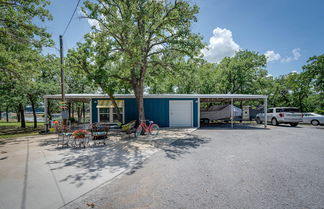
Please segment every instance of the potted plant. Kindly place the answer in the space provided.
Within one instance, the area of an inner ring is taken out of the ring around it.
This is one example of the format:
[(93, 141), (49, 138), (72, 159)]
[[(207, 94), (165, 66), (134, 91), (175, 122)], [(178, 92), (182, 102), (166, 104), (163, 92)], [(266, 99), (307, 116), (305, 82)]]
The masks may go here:
[(72, 133), (73, 136), (77, 139), (84, 138), (87, 133), (88, 135), (88, 131), (81, 129), (82, 130), (77, 130)]
[(52, 132), (56, 132), (54, 131), (58, 132), (59, 130), (59, 124), (60, 126), (59, 121), (56, 120), (54, 121), (53, 122), (54, 127), (52, 127), (49, 129), (51, 133)]

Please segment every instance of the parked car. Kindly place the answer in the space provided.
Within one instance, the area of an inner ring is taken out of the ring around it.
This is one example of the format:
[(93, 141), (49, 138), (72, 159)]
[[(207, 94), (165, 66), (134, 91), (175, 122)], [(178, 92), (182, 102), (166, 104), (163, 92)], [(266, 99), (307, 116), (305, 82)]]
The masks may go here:
[[(297, 123), (303, 122), (302, 115), (298, 108), (292, 107), (276, 107), (272, 108), (267, 109), (267, 122), (269, 122), (273, 125), (285, 124), (289, 124), (294, 127), (295, 127), (299, 124)], [(265, 119), (265, 114), (263, 113), (258, 113), (256, 117), (256, 122), (259, 124), (263, 123)]]
[(313, 113), (304, 113), (303, 116), (303, 123), (309, 123), (313, 125), (314, 126), (323, 125), (324, 123), (324, 116), (319, 114)]

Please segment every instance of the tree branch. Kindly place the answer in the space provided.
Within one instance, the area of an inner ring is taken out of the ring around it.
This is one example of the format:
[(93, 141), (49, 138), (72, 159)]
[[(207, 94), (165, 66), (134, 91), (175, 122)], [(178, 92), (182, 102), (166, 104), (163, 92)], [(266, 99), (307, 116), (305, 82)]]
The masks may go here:
[(125, 78), (127, 77), (122, 77), (118, 75), (110, 75), (111, 77), (116, 78), (121, 80), (126, 81), (130, 83), (131, 83), (131, 79)]

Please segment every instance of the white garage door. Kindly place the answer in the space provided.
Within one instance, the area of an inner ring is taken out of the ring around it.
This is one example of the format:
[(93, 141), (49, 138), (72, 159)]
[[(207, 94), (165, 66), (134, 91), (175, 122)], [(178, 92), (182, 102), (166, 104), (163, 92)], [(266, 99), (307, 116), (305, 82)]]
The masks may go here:
[(170, 121), (170, 127), (192, 127), (193, 125), (193, 101), (191, 100), (171, 100), (169, 101)]

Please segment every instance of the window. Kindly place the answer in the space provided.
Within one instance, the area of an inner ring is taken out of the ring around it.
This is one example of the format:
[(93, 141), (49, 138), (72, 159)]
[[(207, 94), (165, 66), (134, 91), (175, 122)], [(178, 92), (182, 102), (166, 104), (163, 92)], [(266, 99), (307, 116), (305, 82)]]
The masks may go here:
[(268, 108), (267, 113), (273, 113), (273, 109), (269, 109)]
[(283, 112), (285, 111), (281, 108), (277, 108), (276, 111), (277, 113), (282, 112)]
[(285, 107), (284, 112), (296, 113), (297, 111), (297, 113), (300, 112), (298, 108), (286, 108)]
[[(104, 123), (118, 123), (117, 111), (112, 107), (107, 107), (109, 108), (99, 108), (99, 122)], [(122, 119), (123, 119), (124, 112), (124, 108), (119, 108)]]
[[(102, 123), (118, 123), (117, 111), (115, 109), (113, 104), (111, 100), (105, 99), (101, 100), (98, 100), (97, 102), (98, 114), (98, 121)], [(122, 119), (123, 121), (124, 119), (124, 100), (115, 100), (116, 103), (119, 109)]]
[(110, 116), (109, 109), (111, 108), (99, 108), (99, 121), (105, 123), (109, 123), (110, 121)]

